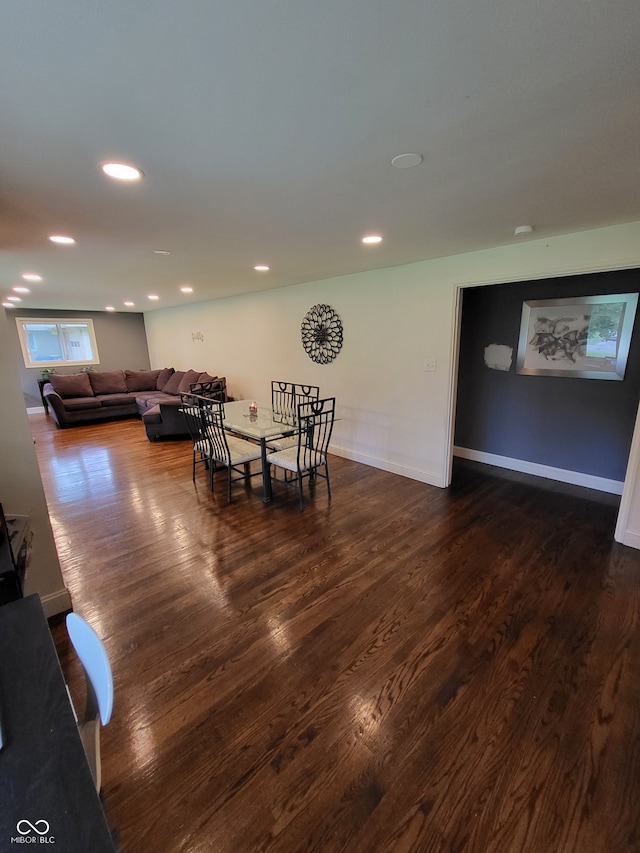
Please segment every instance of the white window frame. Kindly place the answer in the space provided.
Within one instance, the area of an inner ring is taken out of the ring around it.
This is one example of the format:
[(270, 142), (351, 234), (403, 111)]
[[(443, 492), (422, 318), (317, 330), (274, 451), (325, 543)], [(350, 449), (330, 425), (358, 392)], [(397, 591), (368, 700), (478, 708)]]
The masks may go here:
[[(27, 317), (16, 317), (17, 328), (25, 366), (31, 368), (46, 369), (61, 366), (96, 365), (100, 363), (93, 322), (91, 318)], [(39, 361), (32, 360), (27, 337), (27, 332), (22, 325), (26, 323), (33, 325), (41, 324), (46, 326), (66, 324), (86, 324), (94, 357), (90, 359), (70, 359)]]

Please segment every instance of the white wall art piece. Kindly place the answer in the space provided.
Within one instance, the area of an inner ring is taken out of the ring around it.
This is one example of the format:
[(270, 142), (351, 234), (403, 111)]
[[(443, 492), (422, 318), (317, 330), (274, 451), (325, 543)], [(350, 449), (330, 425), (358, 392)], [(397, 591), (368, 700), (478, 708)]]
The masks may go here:
[(509, 371), (513, 361), (513, 348), (505, 345), (495, 344), (491, 344), (484, 349), (484, 362), (487, 367), (491, 369), (503, 371)]

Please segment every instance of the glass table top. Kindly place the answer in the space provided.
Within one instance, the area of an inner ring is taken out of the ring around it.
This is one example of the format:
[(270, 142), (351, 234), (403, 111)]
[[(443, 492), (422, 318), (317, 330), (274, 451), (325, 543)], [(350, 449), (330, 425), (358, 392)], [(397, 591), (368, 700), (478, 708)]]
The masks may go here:
[(295, 433), (297, 429), (296, 424), (286, 423), (284, 418), (278, 415), (274, 416), (271, 404), (257, 401), (257, 414), (250, 413), (249, 406), (252, 400), (241, 400), (224, 404), (224, 428), (252, 438), (259, 439), (271, 438), (278, 436)]

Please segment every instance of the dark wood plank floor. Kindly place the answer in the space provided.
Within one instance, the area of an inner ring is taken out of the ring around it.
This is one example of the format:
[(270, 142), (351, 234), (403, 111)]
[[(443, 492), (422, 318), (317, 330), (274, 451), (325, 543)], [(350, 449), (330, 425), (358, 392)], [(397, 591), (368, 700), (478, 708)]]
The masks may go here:
[[(211, 496), (203, 470), (192, 485), (190, 444), (176, 440), (150, 444), (137, 420), (56, 431), (44, 415), (35, 415), (32, 424), (63, 571), (76, 608), (103, 637), (114, 669), (116, 698), (113, 719), (103, 733), (103, 780), (107, 818), (120, 832), (122, 853), (250, 853), (254, 851), (548, 853), (612, 853), (640, 849), (640, 553), (612, 542), (618, 499), (467, 463), (457, 463), (452, 487), (444, 491), (332, 456), (333, 501), (329, 506), (324, 482), (300, 514), (295, 491), (276, 485), (273, 505), (262, 505), (259, 479), (234, 486), (234, 502), (227, 505), (222, 481)], [(61, 623), (53, 634), (74, 695), (83, 691), (80, 674)]]

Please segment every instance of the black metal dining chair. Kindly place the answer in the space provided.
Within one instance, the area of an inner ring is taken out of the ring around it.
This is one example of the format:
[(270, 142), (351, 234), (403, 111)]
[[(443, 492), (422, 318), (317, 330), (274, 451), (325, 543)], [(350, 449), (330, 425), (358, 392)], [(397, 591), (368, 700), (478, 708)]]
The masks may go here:
[[(246, 481), (251, 477), (262, 473), (261, 470), (252, 473), (250, 469), (251, 462), (261, 459), (261, 451), (260, 446), (244, 439), (228, 434), (224, 427), (224, 408), (222, 404), (211, 401), (211, 405), (202, 407), (202, 413), (206, 429), (211, 452), (210, 477), (210, 488), (213, 492), (215, 470), (218, 464), (226, 467), (228, 474), (227, 484), (228, 492), (228, 501), (231, 502), (231, 494), (232, 482), (242, 479)], [(234, 477), (234, 472), (240, 475)]]
[[(298, 427), (298, 405), (319, 399), (320, 390), (318, 386), (295, 383), (272, 381), (272, 407), (275, 421), (281, 420), (285, 426)], [(278, 451), (297, 446), (298, 439), (297, 434), (268, 440), (267, 447), (272, 450)]]
[(192, 467), (192, 479), (195, 483), (196, 469), (196, 464), (201, 463), (205, 468), (210, 470), (212, 453), (207, 427), (203, 415), (203, 409), (208, 406), (220, 404), (216, 401), (194, 394), (182, 393), (180, 410), (183, 414), (193, 444)]
[(199, 382), (190, 385), (190, 393), (197, 396), (216, 400), (223, 403), (227, 401), (227, 395), (226, 378), (222, 377), (218, 377), (207, 381)]
[[(297, 416), (299, 427), (295, 446), (267, 454), (267, 463), (284, 469), (286, 482), (290, 484), (295, 482), (298, 486), (300, 509), (303, 510), (303, 479), (307, 477), (310, 486), (314, 485), (317, 477), (326, 479), (329, 500), (331, 500), (331, 493), (327, 455), (335, 418), (335, 397), (319, 400), (312, 400), (298, 405)], [(286, 480), (286, 472), (290, 472), (293, 476)]]
[(291, 418), (295, 415), (294, 396), (294, 383), (282, 381), (271, 381), (271, 402), (274, 419), (279, 420), (280, 418), (287, 419)]

